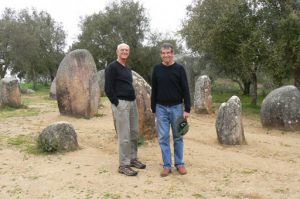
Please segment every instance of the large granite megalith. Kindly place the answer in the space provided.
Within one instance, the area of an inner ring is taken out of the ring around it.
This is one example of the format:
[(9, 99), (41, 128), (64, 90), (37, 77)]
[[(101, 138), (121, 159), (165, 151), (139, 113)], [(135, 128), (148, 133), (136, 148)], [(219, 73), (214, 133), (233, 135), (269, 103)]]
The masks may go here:
[(287, 85), (289, 86), (284, 86), (276, 89), (270, 92), (265, 98), (262, 103), (260, 117), (261, 115), (261, 122), (264, 127), (271, 127), (283, 129), (288, 130), (300, 130), (300, 92), (296, 87), (292, 85)]
[(242, 113), (240, 99), (236, 96), (232, 96), (226, 103), (222, 103), (219, 109), (216, 122), (216, 128), (218, 140), (220, 144), (233, 145), (243, 144), (246, 143), (244, 134), (244, 130), (242, 120)]
[[(151, 97), (150, 99), (151, 93), (151, 87), (139, 74), (134, 71), (132, 71), (133, 79), (133, 86), (135, 90), (137, 107), (138, 108), (139, 122), (139, 135), (147, 139), (151, 139), (155, 137), (156, 136), (155, 121), (154, 115), (151, 110)], [(115, 118), (113, 118), (114, 122), (115, 129), (116, 129), (115, 120)]]
[(106, 96), (105, 91), (105, 87), (104, 89), (105, 85), (105, 69), (103, 69), (97, 72), (98, 81), (100, 90), (100, 96), (102, 97)]
[(71, 52), (66, 55), (60, 64), (56, 76), (56, 96), (60, 113), (66, 115), (89, 118), (94, 116), (97, 112), (99, 101), (100, 92), (98, 83), (96, 66), (94, 60), (92, 56), (87, 50), (83, 49), (79, 49)]
[(50, 90), (49, 97), (53, 99), (56, 99), (56, 79), (55, 77), (51, 84)]
[(18, 80), (15, 78), (11, 77), (9, 78), (4, 78), (0, 80), (0, 106), (1, 104), (6, 105), (15, 108), (17, 108), (21, 106), (21, 92), (19, 86)]
[(194, 107), (195, 113), (205, 113), (210, 114), (213, 112), (212, 109), (212, 105), (211, 86), (211, 81), (209, 77), (205, 75), (203, 75), (198, 78), (195, 84), (195, 90), (194, 103)]
[(155, 124), (155, 120), (154, 115), (151, 110), (151, 97), (150, 99), (151, 93), (151, 87), (139, 74), (134, 71), (132, 71), (133, 75), (133, 86), (135, 90), (136, 96), (136, 100), (138, 109), (139, 117), (139, 128), (140, 134), (144, 137), (148, 139), (150, 139), (156, 136)]

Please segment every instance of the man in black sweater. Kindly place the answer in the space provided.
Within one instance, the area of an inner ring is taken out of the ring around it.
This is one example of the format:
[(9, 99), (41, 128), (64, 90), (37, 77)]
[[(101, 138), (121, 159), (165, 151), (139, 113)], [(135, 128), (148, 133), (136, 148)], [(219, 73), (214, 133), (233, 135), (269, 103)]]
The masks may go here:
[(175, 62), (174, 61), (173, 45), (166, 43), (162, 45), (160, 52), (162, 62), (154, 67), (152, 77), (151, 108), (156, 117), (156, 125), (158, 133), (158, 140), (161, 148), (163, 163), (163, 169), (161, 173), (162, 177), (168, 176), (171, 172), (172, 162), (170, 146), (170, 137), (169, 133), (171, 125), (174, 145), (174, 160), (177, 171), (182, 175), (186, 174), (187, 171), (184, 165), (183, 156), (183, 138), (177, 134), (176, 121), (178, 117), (183, 116), (184, 118), (188, 118), (190, 114), (190, 94), (186, 74), (183, 66)]
[(116, 128), (118, 136), (119, 154), (119, 172), (128, 176), (137, 176), (137, 172), (130, 167), (134, 167), (140, 169), (144, 169), (146, 165), (139, 161), (137, 157), (137, 148), (139, 128), (138, 125), (138, 116), (137, 105), (135, 99), (135, 92), (132, 83), (133, 81), (131, 69), (126, 65), (126, 61), (129, 55), (130, 49), (128, 45), (124, 43), (118, 45), (116, 52), (117, 54), (117, 60), (112, 62), (108, 66), (105, 70), (105, 91), (107, 96), (112, 104), (112, 108), (114, 116), (116, 120)]

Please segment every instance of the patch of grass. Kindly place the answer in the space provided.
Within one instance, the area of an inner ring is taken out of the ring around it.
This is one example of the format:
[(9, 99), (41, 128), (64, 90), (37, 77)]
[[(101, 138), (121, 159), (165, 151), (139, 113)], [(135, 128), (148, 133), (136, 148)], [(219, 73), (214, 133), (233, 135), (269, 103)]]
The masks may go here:
[(5, 136), (1, 134), (0, 135), (0, 142), (5, 141), (3, 140), (7, 139), (7, 136)]
[(18, 135), (18, 136), (10, 138), (7, 139), (7, 143), (10, 145), (14, 146), (22, 151), (24, 151), (28, 153), (28, 154), (39, 155), (37, 154), (42, 154), (44, 153), (41, 149), (38, 144), (37, 139), (35, 136), (29, 135)]
[(54, 100), (49, 97), (49, 90), (45, 90), (41, 91), (38, 91), (33, 94), (28, 94), (22, 95), (22, 103), (26, 105), (34, 103), (44, 103), (55, 102), (55, 100)]
[(102, 103), (109, 101), (108, 97), (104, 96), (106, 97), (100, 97), (101, 104)]
[(34, 108), (28, 108), (27, 106), (23, 105), (22, 107), (18, 108), (14, 108), (7, 106), (1, 106), (0, 109), (0, 120), (1, 118), (16, 117), (20, 117), (33, 116), (38, 115), (39, 111), (38, 109)]
[(145, 138), (143, 136), (139, 136), (138, 141), (138, 146), (141, 146), (145, 144)]
[(103, 117), (104, 114), (102, 113), (97, 113), (93, 116), (96, 117)]
[(7, 190), (7, 194), (8, 193), (11, 195), (9, 196), (17, 195), (21, 194), (23, 191), (21, 187), (17, 185), (18, 186), (13, 187), (11, 190)]
[(276, 193), (280, 193), (283, 194), (289, 191), (288, 190), (288, 189), (279, 188), (277, 189), (272, 190)]
[(222, 92), (214, 91), (216, 92), (212, 92), (213, 106), (213, 107), (215, 111), (219, 109), (220, 105), (224, 102), (227, 102), (231, 97), (235, 95), (235, 96), (239, 97), (240, 100), (242, 105), (242, 111), (243, 115), (250, 116), (256, 116), (260, 114), (260, 110), (262, 101), (263, 100), (263, 96), (258, 96), (257, 101), (257, 105), (252, 105), (250, 96), (247, 96), (243, 95), (237, 91), (238, 92)]
[(207, 198), (202, 195), (198, 193), (194, 193), (191, 195), (195, 198), (199, 198), (204, 199)]
[(102, 198), (103, 199), (120, 199), (121, 197), (119, 194), (109, 193), (106, 192), (106, 194), (105, 192)]
[[(41, 110), (40, 109), (35, 107), (31, 109), (30, 105), (34, 105), (44, 103), (50, 104), (52, 106), (57, 106), (56, 101), (51, 99), (49, 96), (49, 88), (46, 86), (42, 86), (36, 93), (32, 94), (23, 94), (21, 97), (22, 103), (20, 107), (14, 108), (7, 106), (0, 106), (0, 119), (3, 118), (16, 117), (20, 117), (35, 116), (39, 114)], [(23, 86), (23, 88), (29, 87), (27, 86)], [(19, 85), (22, 86), (22, 84)]]
[[(291, 145), (280, 142), (280, 145), (286, 147), (291, 147)], [(1, 139), (1, 138), (0, 137), (0, 139)]]
[(38, 83), (36, 84), (36, 88), (34, 88), (33, 83), (34, 82), (22, 82), (24, 83), (20, 83), (20, 88), (23, 89), (31, 89), (37, 91), (43, 91), (47, 90), (49, 92), (51, 84), (50, 82)]
[(248, 116), (256, 116), (260, 114), (260, 110), (261, 106), (263, 100), (266, 96), (271, 90), (272, 89), (268, 89), (261, 87), (263, 86), (258, 85), (257, 95), (257, 104), (252, 106), (251, 101), (251, 97), (246, 95), (243, 95), (237, 83), (230, 81), (232, 80), (224, 79), (218, 79), (213, 83), (212, 88), (213, 109), (216, 111), (218, 110), (221, 104), (221, 103), (226, 102), (234, 95), (239, 97), (241, 101), (242, 107), (242, 111), (243, 115)]
[(215, 82), (214, 80), (212, 87), (212, 91), (221, 93), (236, 92), (240, 92), (240, 89), (238, 84), (228, 79), (226, 79), (218, 78), (218, 80), (217, 78)]
[(243, 199), (245, 198), (252, 199), (262, 199), (264, 198), (259, 195), (260, 194), (252, 193), (248, 193), (246, 194), (242, 194), (239, 196)]
[(241, 173), (246, 174), (252, 174), (257, 172), (259, 170), (255, 169), (246, 168), (242, 170)]

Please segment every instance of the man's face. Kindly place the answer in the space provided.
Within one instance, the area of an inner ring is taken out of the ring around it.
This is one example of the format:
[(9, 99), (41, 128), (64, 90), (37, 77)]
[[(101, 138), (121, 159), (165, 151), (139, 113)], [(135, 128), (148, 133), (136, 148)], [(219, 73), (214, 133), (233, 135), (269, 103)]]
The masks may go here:
[(173, 63), (174, 53), (173, 53), (171, 48), (162, 48), (161, 51), (160, 55), (161, 55), (162, 62), (167, 65), (168, 65)]
[(129, 46), (124, 44), (124, 45), (119, 46), (119, 48), (117, 50), (117, 54), (118, 58), (125, 60), (128, 58), (129, 54), (130, 51)]

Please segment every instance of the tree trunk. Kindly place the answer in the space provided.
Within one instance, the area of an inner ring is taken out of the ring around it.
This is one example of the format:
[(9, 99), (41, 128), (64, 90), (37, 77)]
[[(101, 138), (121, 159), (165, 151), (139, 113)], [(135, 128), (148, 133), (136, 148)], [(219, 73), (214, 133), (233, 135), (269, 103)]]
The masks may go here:
[[(0, 75), (0, 79), (4, 78), (6, 74), (8, 66), (4, 65), (1, 65)], [(4, 67), (3, 68), (3, 66), (4, 66)]]
[(4, 78), (6, 72), (1, 70), (0, 73), (0, 79)]
[(294, 84), (299, 90), (300, 88), (300, 68), (296, 68), (294, 71)]
[(244, 86), (242, 82), (238, 80), (234, 79), (232, 79), (232, 81), (238, 83), (240, 89), (244, 94)]
[(243, 95), (249, 95), (250, 93), (250, 89), (251, 81), (245, 80), (243, 80), (244, 90), (243, 91)]
[(250, 89), (251, 103), (252, 105), (256, 105), (257, 103), (257, 79), (256, 72), (252, 72), (251, 75), (251, 91)]
[(37, 81), (36, 72), (33, 66), (32, 70), (32, 74), (33, 88), (35, 91), (37, 88)]
[(51, 67), (48, 67), (49, 75), (52, 83), (52, 81), (53, 81), (55, 77), (55, 73)]

